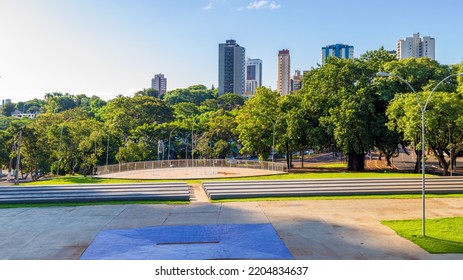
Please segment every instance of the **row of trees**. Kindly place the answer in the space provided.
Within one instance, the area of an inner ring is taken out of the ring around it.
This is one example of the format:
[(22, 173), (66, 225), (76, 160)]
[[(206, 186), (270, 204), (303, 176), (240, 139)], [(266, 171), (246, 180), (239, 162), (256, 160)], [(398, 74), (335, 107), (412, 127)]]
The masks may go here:
[[(384, 49), (368, 52), (357, 60), (331, 59), (324, 65), (305, 74), (302, 89), (296, 94), (281, 97), (267, 89), (260, 89), (257, 95), (247, 102), (237, 116), (237, 132), (245, 153), (255, 151), (263, 156), (267, 153), (271, 139), (271, 126), (276, 123), (277, 150), (286, 152), (289, 166), (292, 152), (305, 149), (309, 147), (330, 148), (340, 150), (347, 156), (348, 170), (357, 171), (363, 170), (365, 153), (372, 149), (378, 149), (384, 156), (390, 166), (392, 156), (398, 152), (398, 147), (411, 146), (417, 155), (415, 173), (420, 170), (421, 142), (421, 112), (415, 95), (406, 84), (397, 79), (378, 78), (376, 74), (382, 70), (405, 78), (418, 92), (423, 105), (432, 88), (440, 81), (458, 70), (461, 66), (449, 66), (427, 59), (406, 59), (398, 61)], [(462, 84), (455, 79), (450, 79), (439, 87), (440, 92), (435, 92), (426, 112), (427, 144), (437, 157), (444, 173), (448, 172), (449, 165), (448, 156), (455, 162), (455, 158), (462, 153), (463, 135), (462, 118), (459, 114), (463, 106)]]
[(245, 103), (245, 99), (235, 94), (228, 94), (217, 97), (217, 90), (210, 90), (200, 84), (184, 89), (180, 89), (169, 92), (161, 99), (149, 89), (138, 92), (132, 97), (119, 96), (107, 102), (95, 97), (76, 96), (58, 93), (47, 94), (37, 110), (42, 113), (35, 119), (24, 118), (20, 120), (4, 115), (0, 117), (0, 163), (4, 168), (15, 169), (17, 151), (20, 145), (22, 174), (30, 174), (35, 180), (38, 175), (47, 173), (62, 174), (79, 172), (88, 175), (96, 165), (148, 160), (175, 158), (208, 157), (223, 158), (229, 154), (238, 154), (237, 141), (233, 132), (234, 126), (234, 110)]
[[(228, 155), (244, 154), (267, 159), (272, 147), (281, 153), (286, 153), (287, 165), (291, 166), (291, 154), (311, 148), (341, 151), (348, 157), (348, 170), (359, 171), (364, 169), (365, 152), (374, 149), (380, 150), (389, 164), (399, 145), (412, 147), (420, 159), (421, 117), (416, 97), (407, 85), (396, 79), (375, 77), (379, 71), (391, 72), (404, 78), (418, 91), (422, 101), (439, 81), (462, 68), (461, 65), (449, 66), (427, 59), (405, 59), (399, 61), (382, 48), (376, 51), (368, 52), (358, 59), (343, 59), (331, 58), (322, 66), (310, 70), (304, 76), (302, 89), (293, 95), (281, 96), (265, 87), (258, 88), (255, 96), (246, 101), (240, 96), (228, 93), (217, 98), (217, 91), (198, 85), (169, 92), (160, 98), (151, 90), (143, 90), (130, 97), (119, 96), (107, 102), (96, 97), (76, 96), (58, 93), (47, 94), (43, 100), (35, 100), (14, 105), (32, 108), (42, 113), (35, 119), (16, 120), (5, 115), (0, 118), (1, 164), (14, 169), (14, 159), (19, 141), (19, 131), (22, 130), (21, 169), (35, 178), (40, 173), (90, 173), (95, 165), (135, 161), (174, 158), (223, 158)], [(450, 79), (441, 85), (431, 100), (426, 111), (427, 147), (434, 152), (446, 174), (449, 167), (448, 155), (454, 160), (463, 152), (463, 118), (459, 114), (463, 108), (463, 85), (456, 79)], [(419, 160), (414, 169), (419, 170)]]

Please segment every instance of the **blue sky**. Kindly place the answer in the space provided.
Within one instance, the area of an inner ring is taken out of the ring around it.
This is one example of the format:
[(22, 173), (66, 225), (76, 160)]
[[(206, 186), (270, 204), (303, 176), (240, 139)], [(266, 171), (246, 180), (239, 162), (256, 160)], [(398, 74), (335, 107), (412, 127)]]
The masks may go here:
[(168, 90), (196, 84), (217, 85), (218, 75), (218, 44), (232, 38), (246, 49), (246, 56), (263, 59), (263, 84), (272, 88), (276, 87), (278, 49), (290, 49), (292, 73), (296, 69), (306, 70), (320, 63), (321, 47), (329, 44), (342, 43), (354, 46), (356, 58), (368, 50), (375, 50), (382, 46), (393, 50), (398, 39), (420, 32), (421, 36), (430, 36), (436, 38), (436, 59), (443, 64), (459, 64), (463, 58), (463, 37), (460, 30), (463, 1), (457, 0), (395, 0), (381, 1), (353, 0), (347, 1), (329, 0), (149, 0), (0, 0), (0, 99), (11, 98), (14, 102), (43, 97), (45, 93), (58, 91), (76, 94), (98, 95), (106, 99), (122, 94), (129, 95), (137, 90), (150, 87), (151, 78), (158, 73), (164, 73), (168, 80)]

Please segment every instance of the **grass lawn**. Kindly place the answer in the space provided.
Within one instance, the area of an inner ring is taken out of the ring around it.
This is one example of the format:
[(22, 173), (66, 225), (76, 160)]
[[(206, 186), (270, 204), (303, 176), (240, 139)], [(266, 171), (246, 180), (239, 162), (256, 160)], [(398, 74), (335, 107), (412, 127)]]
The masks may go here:
[[(156, 180), (142, 180), (120, 179), (102, 179), (98, 178), (86, 177), (79, 175), (72, 176), (69, 175), (65, 176), (56, 177), (48, 180), (42, 180), (34, 182), (22, 183), (19, 185), (24, 186), (29, 186), (52, 185), (76, 184), (104, 184), (127, 183), (136, 183), (151, 182)], [(157, 180), (158, 183), (163, 181)], [(163, 180), (166, 181), (168, 180)], [(175, 180), (178, 181), (180, 180)]]
[[(419, 178), (422, 176), (419, 174), (406, 173), (388, 172), (306, 172), (302, 173), (294, 173), (271, 175), (261, 176), (257, 176), (234, 178), (223, 178), (211, 179), (193, 180), (189, 180), (186, 182), (199, 183), (206, 181), (214, 181), (223, 180), (227, 181), (248, 180), (271, 180), (312, 179), (326, 179), (353, 178), (351, 179), (360, 178)], [(431, 175), (426, 175), (428, 178), (437, 176)]]
[(382, 221), (383, 224), (391, 228), (399, 235), (411, 241), (430, 253), (463, 253), (463, 217), (452, 217), (454, 218), (426, 219), (426, 236), (422, 237), (422, 219), (416, 220)]
[[(319, 179), (342, 178), (420, 178), (420, 174), (388, 172), (312, 172), (307, 172), (305, 173), (294, 173), (273, 175), (261, 176), (257, 176), (234, 178), (200, 179), (196, 180), (186, 180), (188, 184), (199, 184), (204, 181), (208, 181), (225, 180), (229, 181), (238, 180), (274, 180), (297, 179)], [(104, 179), (80, 176), (79, 174), (75, 176), (66, 176), (56, 177), (49, 180), (44, 180), (19, 184), (23, 186), (54, 185), (71, 184), (102, 184), (125, 183), (161, 182), (178, 181), (186, 181), (178, 179), (170, 180), (145, 180), (123, 179)], [(427, 175), (427, 177), (436, 177), (433, 175)]]
[[(344, 195), (322, 196), (312, 196), (290, 197), (269, 197), (247, 198), (225, 199), (219, 199), (210, 201), (214, 203), (231, 202), (244, 202), (267, 201), (277, 201), (300, 200), (338, 200), (361, 199), (417, 199), (421, 198), (421, 194), (392, 194), (388, 195)], [(463, 198), (463, 194), (427, 194), (425, 198)]]
[(323, 164), (315, 166), (315, 167), (320, 168), (347, 168), (347, 164), (345, 163), (330, 163), (326, 164)]

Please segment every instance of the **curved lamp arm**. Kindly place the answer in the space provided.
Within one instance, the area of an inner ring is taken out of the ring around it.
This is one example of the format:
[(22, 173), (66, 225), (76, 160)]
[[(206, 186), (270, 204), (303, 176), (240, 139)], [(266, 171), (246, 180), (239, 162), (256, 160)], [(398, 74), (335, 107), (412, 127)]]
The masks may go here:
[(428, 97), (424, 106), (424, 110), (425, 110), (428, 104), (431, 97), (431, 96), (434, 92), (440, 85), (441, 84), (448, 79), (454, 76), (456, 76), (463, 77), (463, 73), (460, 73), (456, 74), (452, 74), (446, 77), (439, 82), (432, 90)]

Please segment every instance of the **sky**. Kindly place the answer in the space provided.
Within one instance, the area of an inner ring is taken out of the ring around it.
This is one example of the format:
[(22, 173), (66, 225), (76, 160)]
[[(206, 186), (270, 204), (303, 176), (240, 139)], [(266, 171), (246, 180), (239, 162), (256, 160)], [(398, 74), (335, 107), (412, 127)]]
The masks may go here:
[(132, 95), (135, 91), (151, 87), (151, 80), (155, 74), (162, 73), (167, 79), (168, 90), (200, 84), (218, 87), (218, 45), (231, 38), (246, 49), (246, 57), (263, 59), (263, 85), (275, 89), (277, 77), (277, 56), (280, 49), (289, 49), (291, 57), (291, 70), (309, 70), (321, 62), (321, 47), (332, 44), (341, 43), (354, 46), (354, 56), (358, 57), (366, 51), (383, 47), (394, 51), (397, 40), (419, 32), (421, 36), (434, 36), (436, 43), (436, 60), (443, 64), (459, 64), (463, 58), (463, 39), (460, 20), (463, 9), (463, 1), (459, 0), (349, 0), (126, 0), (0, 0), (0, 99), (10, 99), (14, 102), (25, 101), (35, 98), (43, 99), (46, 93), (57, 92), (76, 94), (96, 95), (107, 100), (119, 95)]

